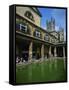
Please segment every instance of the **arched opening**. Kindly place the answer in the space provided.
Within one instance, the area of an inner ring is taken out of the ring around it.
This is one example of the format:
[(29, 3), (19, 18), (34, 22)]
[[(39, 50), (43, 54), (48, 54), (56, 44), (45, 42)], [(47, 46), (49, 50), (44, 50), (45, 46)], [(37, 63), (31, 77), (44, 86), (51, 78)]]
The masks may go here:
[(34, 18), (31, 12), (30, 11), (26, 11), (25, 14), (25, 16), (33, 21), (34, 21)]

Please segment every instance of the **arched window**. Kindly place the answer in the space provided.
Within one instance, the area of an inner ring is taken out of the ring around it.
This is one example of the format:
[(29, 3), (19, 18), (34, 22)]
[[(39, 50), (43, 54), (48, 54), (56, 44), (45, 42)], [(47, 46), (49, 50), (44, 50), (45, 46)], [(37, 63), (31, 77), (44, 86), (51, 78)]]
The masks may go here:
[(32, 20), (33, 22), (34, 20), (34, 18), (31, 12), (30, 11), (26, 11), (25, 14), (25, 16)]

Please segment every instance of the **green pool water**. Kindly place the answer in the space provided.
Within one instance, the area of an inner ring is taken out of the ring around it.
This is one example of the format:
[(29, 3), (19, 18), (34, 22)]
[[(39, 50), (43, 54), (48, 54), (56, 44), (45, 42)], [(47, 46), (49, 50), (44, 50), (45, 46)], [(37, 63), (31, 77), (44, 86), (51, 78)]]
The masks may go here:
[(64, 64), (63, 59), (61, 60), (56, 60), (56, 62), (52, 60), (50, 61), (44, 61), (41, 63), (34, 63), (24, 66), (25, 65), (19, 66), (17, 66), (16, 69), (16, 83), (28, 83), (43, 82), (49, 82), (62, 81), (66, 81), (66, 77), (67, 79), (66, 74), (66, 66), (64, 69)]

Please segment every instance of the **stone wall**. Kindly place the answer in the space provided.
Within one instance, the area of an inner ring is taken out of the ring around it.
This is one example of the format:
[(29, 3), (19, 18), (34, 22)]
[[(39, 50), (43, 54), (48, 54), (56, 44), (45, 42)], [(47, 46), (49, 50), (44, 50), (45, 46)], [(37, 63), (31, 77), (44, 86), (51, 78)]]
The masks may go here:
[[(31, 21), (37, 25), (40, 26), (41, 17), (30, 8), (29, 7), (17, 6), (16, 9), (16, 13), (21, 16), (22, 16)], [(30, 11), (31, 12), (33, 16), (35, 21), (33, 21), (29, 19), (26, 17), (24, 16), (26, 15), (24, 15), (26, 11)]]
[(63, 30), (59, 32), (60, 37), (60, 41), (64, 41), (64, 31)]

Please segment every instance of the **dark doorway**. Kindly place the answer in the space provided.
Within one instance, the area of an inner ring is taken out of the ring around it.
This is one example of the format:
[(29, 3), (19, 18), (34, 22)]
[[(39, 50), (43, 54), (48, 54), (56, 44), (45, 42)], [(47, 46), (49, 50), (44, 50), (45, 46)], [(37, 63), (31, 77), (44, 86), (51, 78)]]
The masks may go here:
[(61, 47), (57, 47), (57, 56), (59, 57), (63, 57), (63, 48)]
[[(18, 55), (20, 58), (23, 58), (23, 60), (28, 61), (28, 59), (29, 53), (28, 55), (29, 51), (29, 41), (25, 40), (17, 40), (16, 43), (18, 47), (18, 52), (19, 50)], [(17, 51), (17, 50), (16, 49), (16, 51)]]

